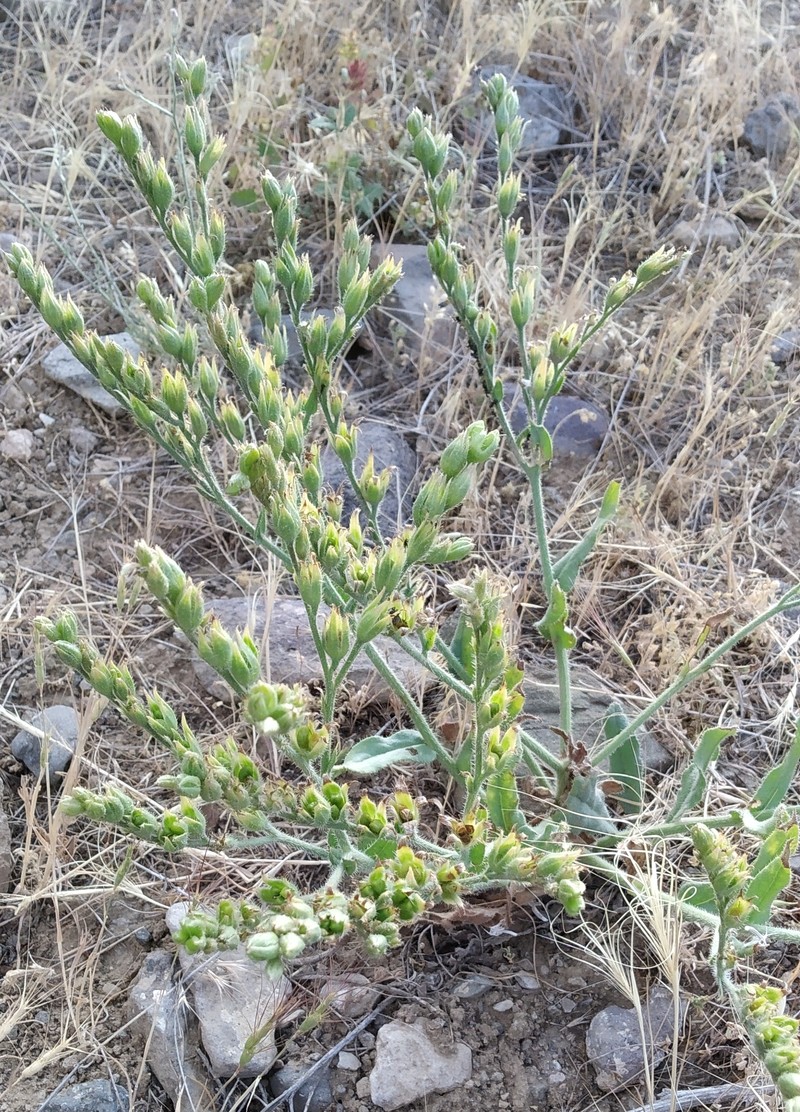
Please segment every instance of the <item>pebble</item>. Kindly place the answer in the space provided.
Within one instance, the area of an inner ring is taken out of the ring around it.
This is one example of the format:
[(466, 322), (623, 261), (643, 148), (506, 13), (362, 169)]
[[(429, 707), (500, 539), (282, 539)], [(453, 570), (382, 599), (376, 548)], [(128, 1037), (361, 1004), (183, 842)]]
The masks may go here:
[[(613, 1005), (604, 1009), (592, 1018), (586, 1037), (586, 1048), (589, 1061), (595, 1069), (598, 1088), (607, 1092), (629, 1083), (639, 1076), (645, 1067), (645, 1061), (640, 1023), (635, 1008), (626, 1009)], [(673, 993), (664, 985), (654, 985), (643, 1005), (643, 1027), (649, 1042), (646, 1061), (651, 1068), (657, 1067), (666, 1057), (674, 1032), (674, 1006)], [(685, 1006), (681, 1003), (681, 1014)]]
[(130, 1105), (127, 1091), (107, 1080), (94, 1080), (69, 1086), (47, 1098), (37, 1112), (128, 1112)]
[(330, 978), (323, 983), (319, 991), (320, 1000), (325, 1001), (333, 1014), (340, 1018), (353, 1019), (361, 1018), (375, 1006), (379, 995), (378, 991), (366, 975), (353, 972), (341, 974)]
[(187, 1021), (189, 1013), (184, 1003), (182, 992), (173, 979), (174, 957), (165, 951), (157, 950), (146, 957), (129, 995), (129, 1010), (132, 1021), (131, 1028), (141, 1039), (146, 1049), (147, 1063), (176, 1108), (187, 1105), (197, 1112), (213, 1112), (214, 1104), (211, 1084), (198, 1051), (196, 1027), (194, 1022), (190, 1033)]
[(515, 975), (514, 979), (519, 987), (526, 991), (538, 991), (540, 988), (540, 983), (537, 977), (531, 974), (524, 972), (520, 972)]
[(0, 404), (11, 413), (18, 414), (24, 413), (27, 408), (27, 397), (23, 391), (13, 382), (8, 382), (0, 391)]
[[(67, 769), (75, 752), (79, 730), (78, 716), (72, 707), (64, 705), (55, 705), (35, 714), (29, 720), (31, 726), (46, 733), (45, 745), (48, 773), (51, 778)], [(31, 772), (38, 775), (41, 769), (43, 740), (23, 729), (12, 739), (11, 748), (13, 756), (22, 761)]]
[(332, 1090), (330, 1069), (326, 1067), (320, 1068), (309, 1074), (310, 1066), (306, 1063), (289, 1063), (275, 1070), (269, 1077), (269, 1088), (272, 1095), (278, 1097), (305, 1077), (291, 1101), (289, 1107), (306, 1112), (330, 1112), (334, 1099)]
[(27, 429), (12, 429), (7, 432), (0, 442), (0, 452), (5, 458), (22, 463), (29, 461), (34, 449), (35, 442), (33, 433)]
[(676, 246), (690, 249), (699, 248), (723, 247), (733, 251), (741, 245), (745, 229), (741, 221), (734, 217), (723, 213), (711, 212), (691, 220), (680, 220), (668, 233), (668, 240)]
[[(381, 422), (367, 420), (359, 423), (355, 467), (356, 475), (360, 474), (371, 451), (377, 472), (390, 467), (392, 475), (387, 492), (378, 510), (378, 524), (383, 533), (389, 536), (395, 535), (410, 514), (412, 493), (417, 469), (417, 454), (401, 433)], [(347, 521), (359, 504), (347, 478), (344, 468), (332, 448), (328, 445), (322, 453), (321, 464), (326, 483), (334, 489), (339, 489), (343, 496), (343, 521)], [(365, 528), (365, 514), (361, 512), (362, 528)]]
[[(243, 945), (237, 950), (220, 952), (211, 956), (190, 955), (180, 946), (178, 952), (184, 983), (193, 998), (194, 1008), (200, 1023), (200, 1035), (213, 1075), (220, 1078), (239, 1077), (256, 1077), (269, 1071), (277, 1057), (274, 1028), (270, 1021), (291, 989), (285, 977), (275, 982), (247, 956)], [(168, 929), (174, 933), (187, 914), (190, 904), (180, 901), (168, 909), (166, 919)], [(253, 1033), (263, 1029), (266, 1033), (246, 1066), (240, 1066), (240, 1060)]]
[(770, 360), (777, 365), (784, 365), (794, 360), (800, 353), (800, 328), (790, 328), (779, 334), (774, 340), (770, 350)]
[(338, 1055), (337, 1068), (348, 1071), (356, 1071), (360, 1070), (361, 1066), (360, 1060), (354, 1053), (343, 1051)]
[[(99, 383), (94, 377), (75, 357), (66, 345), (61, 343), (43, 358), (43, 367), (47, 376), (52, 381), (71, 390), (78, 395), (113, 416), (123, 412), (123, 407)], [(140, 352), (139, 345), (129, 333), (123, 332), (102, 337), (106, 340), (113, 340), (136, 359)]]
[(42, 425), (45, 429), (51, 426), (55, 422), (55, 418), (50, 415), (43, 412), (38, 414), (39, 420)]
[(496, 1003), (492, 1006), (494, 1011), (500, 1013), (505, 1013), (511, 1011), (514, 1006), (514, 1002), (512, 998), (507, 998)]
[(800, 124), (800, 105), (794, 97), (786, 94), (779, 94), (770, 98), (762, 105), (751, 111), (745, 119), (742, 138), (743, 145), (747, 147), (755, 158), (767, 158), (770, 163), (777, 164), (785, 157)]
[[(571, 139), (573, 124), (573, 115), (566, 92), (558, 86), (515, 72), (514, 67), (506, 65), (483, 66), (478, 70), (474, 90), (479, 91), (479, 81), (485, 81), (497, 74), (503, 74), (519, 97), (519, 111), (525, 125), (518, 157), (523, 159), (545, 155), (555, 150)], [(479, 122), (481, 134), (487, 134), (487, 147), (493, 151), (497, 149), (492, 115), (481, 99)]]
[(70, 447), (77, 456), (82, 457), (88, 457), (96, 448), (100, 440), (98, 436), (85, 427), (80, 425), (72, 427), (68, 432), (67, 435), (68, 442)]
[(484, 995), (495, 986), (495, 982), (491, 979), (476, 973), (467, 977), (456, 985), (452, 994), (461, 999), (477, 999)]
[(432, 1043), (426, 1032), (424, 1022), (420, 1021), (412, 1025), (399, 1021), (391, 1021), (380, 1028), (376, 1042), (375, 1063), (369, 1078), (371, 1099), (375, 1105), (387, 1112), (426, 1098), (435, 1093), (446, 1093), (463, 1085), (470, 1079), (472, 1072), (472, 1056), (469, 1047), (463, 1043), (452, 1044), (445, 1052)]

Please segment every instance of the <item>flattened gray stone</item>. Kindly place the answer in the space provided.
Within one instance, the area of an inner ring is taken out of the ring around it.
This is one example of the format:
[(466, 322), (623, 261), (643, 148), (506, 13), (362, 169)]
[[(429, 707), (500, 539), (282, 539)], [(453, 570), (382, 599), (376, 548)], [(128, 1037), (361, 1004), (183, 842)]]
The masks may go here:
[(761, 106), (750, 112), (745, 120), (742, 138), (742, 142), (751, 152), (755, 158), (767, 158), (770, 163), (777, 164), (785, 157), (800, 124), (800, 106), (795, 98), (786, 94), (778, 94), (768, 100)]
[(745, 227), (738, 218), (724, 213), (711, 212), (692, 220), (682, 220), (667, 233), (668, 240), (676, 246), (690, 249), (695, 248), (724, 247), (730, 250), (734, 250), (741, 245), (744, 237)]
[(800, 353), (800, 328), (789, 328), (776, 337), (770, 349), (770, 360), (777, 365), (783, 365), (795, 360)]
[(0, 455), (7, 459), (20, 463), (28, 462), (33, 452), (35, 444), (33, 433), (27, 429), (10, 429), (0, 441)]
[(293, 1096), (287, 1101), (289, 1112), (329, 1112), (335, 1105), (331, 1082), (330, 1067), (322, 1067), (307, 1076), (310, 1065), (301, 1063), (288, 1063), (272, 1073), (269, 1078), (269, 1090), (274, 1097), (280, 1096), (303, 1078), (305, 1079)]
[(458, 1042), (443, 1050), (433, 1044), (426, 1032), (423, 1020), (411, 1025), (398, 1021), (393, 1021), (380, 1028), (376, 1040), (375, 1063), (370, 1075), (370, 1094), (373, 1103), (386, 1112), (390, 1112), (436, 1093), (446, 1093), (466, 1083), (472, 1075), (472, 1053), (466, 1044)]
[(12, 848), (11, 834), (8, 820), (0, 800), (0, 895), (9, 891), (14, 862)]
[[(602, 734), (604, 720), (612, 704), (616, 702), (624, 704), (624, 699), (610, 691), (589, 669), (573, 666), (571, 673), (573, 704), (573, 741), (585, 744), (591, 760), (591, 751)], [(534, 676), (529, 668), (529, 675), (522, 684), (525, 697), (524, 713), (532, 718), (528, 728), (536, 738), (556, 755), (561, 756), (562, 746), (561, 738), (553, 730), (559, 723), (559, 693), (555, 676)], [(667, 772), (674, 764), (674, 758), (648, 731), (642, 730), (639, 735), (643, 765), (648, 772)]]
[[(246, 1078), (259, 1076), (269, 1071), (277, 1057), (274, 1028), (270, 1023), (291, 986), (285, 977), (275, 982), (264, 972), (264, 968), (251, 960), (241, 945), (237, 950), (220, 952), (211, 956), (189, 954), (179, 946), (178, 953), (185, 984), (191, 995), (200, 1025), (200, 1036), (214, 1076), (226, 1079), (234, 1075)], [(189, 911), (189, 904), (181, 902), (169, 907), (166, 918), (167, 926), (173, 934)], [(239, 1066), (248, 1040), (261, 1029), (265, 1032), (256, 1052), (245, 1066)]]
[(39, 1112), (128, 1112), (130, 1106), (127, 1090), (107, 1080), (94, 1080), (67, 1087), (47, 1099), (39, 1108)]
[[(375, 421), (364, 421), (359, 424), (355, 466), (356, 475), (360, 473), (371, 450), (374, 458), (376, 473), (388, 467), (392, 469), (392, 479), (378, 513), (378, 524), (384, 535), (393, 536), (410, 516), (413, 489), (417, 466), (417, 455), (401, 433), (383, 423)], [(328, 446), (323, 451), (321, 461), (325, 481), (332, 487), (340, 490), (343, 496), (343, 521), (347, 521), (350, 515), (359, 505), (342, 465), (332, 448)], [(361, 519), (363, 528), (365, 524), (365, 516), (362, 510)]]
[(373, 312), (375, 320), (383, 323), (384, 327), (399, 332), (406, 352), (420, 374), (443, 364), (452, 356), (458, 328), (445, 296), (432, 272), (425, 245), (391, 243), (374, 245), (372, 253), (372, 266), (376, 266), (388, 255), (402, 263), (403, 272), (393, 290)]
[[(523, 159), (548, 154), (570, 140), (573, 127), (573, 113), (566, 93), (558, 86), (515, 72), (514, 67), (506, 65), (481, 66), (476, 76), (475, 93), (480, 96), (480, 82), (485, 81), (498, 74), (503, 74), (518, 96), (520, 116), (526, 124), (518, 157)], [(493, 117), (484, 104), (481, 96), (482, 111), (479, 116), (479, 126), (482, 134), (487, 134), (487, 148), (496, 151)]]
[(76, 749), (79, 727), (78, 718), (73, 708), (65, 705), (55, 705), (35, 714), (30, 719), (30, 725), (48, 735), (44, 741), (28, 731), (22, 730), (12, 739), (11, 748), (13, 756), (22, 761), (31, 772), (38, 775), (40, 771), (44, 748), (46, 752), (47, 770), (51, 778), (67, 769)]
[[(123, 412), (123, 407), (99, 383), (74, 356), (66, 345), (61, 343), (43, 358), (43, 365), (46, 375), (54, 382), (71, 390), (78, 395), (113, 416)], [(113, 340), (136, 360), (140, 352), (139, 344), (126, 332), (102, 337), (107, 340)]]
[[(309, 629), (305, 609), (298, 598), (275, 598), (269, 611), (265, 598), (243, 597), (233, 599), (207, 600), (207, 607), (214, 613), (229, 632), (248, 627), (256, 643), (263, 645), (264, 675), (277, 683), (316, 685), (323, 682), (323, 674)], [(410, 690), (417, 692), (425, 682), (425, 672), (388, 638), (378, 636), (373, 643)], [(377, 703), (389, 699), (389, 688), (362, 652), (356, 659), (349, 675), (349, 683)], [(213, 669), (192, 652), (192, 664), (199, 681), (211, 695), (222, 700), (231, 698), (229, 690)], [(320, 621), (328, 611), (320, 607)]]
[[(610, 426), (609, 418), (595, 405), (569, 395), (560, 394), (553, 398), (548, 408), (544, 423), (553, 440), (554, 458), (569, 456), (577, 460), (591, 461), (596, 458), (601, 449)], [(528, 425), (528, 416), (520, 393), (515, 383), (507, 383), (504, 388), (504, 400), (508, 410), (511, 425), (515, 433), (519, 433)]]
[[(586, 1037), (586, 1046), (589, 1062), (595, 1069), (598, 1088), (608, 1092), (636, 1079), (645, 1067), (645, 1055), (642, 1043), (643, 1035), (646, 1042), (647, 1062), (650, 1067), (657, 1067), (666, 1058), (674, 1033), (674, 1007), (673, 994), (665, 985), (654, 985), (643, 1007), (643, 1033), (635, 1009), (626, 1009), (613, 1005), (604, 1009), (592, 1019)], [(678, 1011), (681, 1016), (685, 1007), (681, 1001)]]
[(214, 1112), (215, 1106), (212, 1087), (198, 1050), (196, 1023), (188, 1024), (189, 1018), (182, 991), (173, 979), (173, 957), (165, 951), (156, 950), (145, 959), (129, 997), (129, 1010), (132, 1020), (131, 1029), (140, 1036), (145, 1047), (147, 1063), (175, 1106), (191, 1108), (195, 1112)]

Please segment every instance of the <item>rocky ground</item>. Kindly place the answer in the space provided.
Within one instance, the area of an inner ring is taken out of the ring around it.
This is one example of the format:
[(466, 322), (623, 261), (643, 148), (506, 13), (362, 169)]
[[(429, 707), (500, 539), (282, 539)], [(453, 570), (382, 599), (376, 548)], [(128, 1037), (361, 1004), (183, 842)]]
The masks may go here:
[[(677, 1089), (694, 1092), (695, 1103), (761, 1107), (760, 1078), (702, 971), (702, 937), (676, 932), (656, 945), (607, 887), (593, 887), (585, 929), (523, 892), (477, 903), (461, 914), (436, 914), (388, 959), (370, 961), (349, 946), (310, 957), (278, 985), (264, 980), (241, 953), (200, 960), (177, 954), (168, 934), (186, 901), (244, 893), (254, 877), (281, 865), (313, 883), (310, 862), (224, 861), (210, 854), (167, 859), (83, 825), (66, 826), (57, 797), (76, 783), (110, 774), (146, 793), (166, 767), (165, 758), (44, 656), (32, 637), (32, 619), (67, 602), (81, 606), (105, 645), (124, 643), (136, 674), (150, 678), (213, 739), (241, 730), (225, 694), (146, 603), (120, 623), (114, 608), (117, 572), (141, 535), (178, 556), (234, 626), (250, 619), (275, 679), (316, 683), (316, 661), (279, 573), (259, 561), (94, 382), (85, 380), (0, 273), (4, 351), (0, 361), (0, 727), (3, 787), (0, 834), (0, 1112), (279, 1109), (436, 1112), (640, 1108)], [(360, 149), (357, 185), (342, 132), (301, 127), (287, 115), (294, 96), (313, 125), (357, 50), (375, 79), (363, 111), (380, 135), (391, 114), (385, 51), (411, 76), (396, 99), (436, 104), (477, 168), (476, 207), (493, 160), (475, 93), (476, 76), (507, 64), (526, 118), (526, 220), (539, 247), (546, 319), (581, 314), (604, 282), (666, 239), (693, 252), (672, 284), (638, 307), (593, 348), (551, 416), (557, 460), (547, 484), (555, 535), (566, 541), (591, 512), (608, 478), (625, 476), (626, 510), (578, 589), (576, 738), (592, 740), (612, 692), (635, 706), (676, 672), (709, 616), (744, 621), (797, 576), (797, 376), (800, 342), (796, 249), (798, 13), (789, 5), (764, 6), (761, 20), (724, 32), (723, 6), (654, 12), (642, 5), (587, 6), (584, 25), (553, 19), (516, 73), (511, 5), (458, 5), (398, 5), (394, 23), (371, 10), (338, 11), (309, 39), (282, 4), (210, 11), (200, 3), (183, 5), (185, 49), (203, 49), (235, 92), (225, 121), (245, 151), (229, 191), (232, 253), (243, 306), (253, 260), (267, 246), (262, 217), (241, 201), (259, 164), (270, 159), (265, 104), (289, 134), (287, 154), (307, 180), (309, 248), (320, 266), (330, 265), (331, 212), (308, 165), (324, 165), (344, 204), (362, 203), (368, 175), (388, 172)], [(91, 110), (107, 100), (146, 112), (145, 81), (168, 36), (151, 4), (60, 3), (60, 26), (36, 5), (7, 3), (0, 52), (16, 86), (0, 185), (0, 247), (19, 239), (41, 252), (105, 334), (132, 336), (117, 295), (139, 268), (169, 283), (174, 279), (139, 208), (120, 211), (109, 168), (81, 136)], [(388, 183), (364, 225), (405, 261), (395, 300), (362, 334), (342, 370), (353, 407), (365, 417), (362, 447), (396, 470), (385, 517), (401, 521), (426, 463), (465, 420), (483, 413), (483, 395), (433, 282), (411, 209), (420, 202), (406, 178)], [(724, 719), (740, 725), (721, 762), (715, 793), (746, 792), (780, 749), (782, 726), (792, 717), (797, 669), (790, 621), (746, 646), (725, 671), (664, 715), (645, 744), (654, 794), (704, 725)], [(530, 575), (529, 512), (511, 468), (502, 465), (469, 502), (461, 522), (509, 579), (527, 671), (526, 710), (545, 737), (558, 716), (550, 671), (531, 630), (540, 601)], [(349, 715), (361, 728), (387, 719), (387, 693), (359, 662)], [(797, 954), (768, 950), (759, 960), (776, 978), (790, 976)], [(490, 279), (491, 264), (477, 218), (464, 232)], [(291, 64), (264, 61), (281, 34), (295, 44)], [(48, 131), (69, 125), (69, 159)], [(308, 77), (309, 59), (324, 47), (333, 57)], [(56, 104), (37, 131), (34, 105)], [(757, 58), (758, 83), (735, 79)], [(50, 243), (37, 216), (65, 232)], [(646, 117), (650, 81), (660, 123)], [(115, 263), (110, 276), (96, 265), (101, 254)], [(71, 95), (68, 124), (56, 106)]]

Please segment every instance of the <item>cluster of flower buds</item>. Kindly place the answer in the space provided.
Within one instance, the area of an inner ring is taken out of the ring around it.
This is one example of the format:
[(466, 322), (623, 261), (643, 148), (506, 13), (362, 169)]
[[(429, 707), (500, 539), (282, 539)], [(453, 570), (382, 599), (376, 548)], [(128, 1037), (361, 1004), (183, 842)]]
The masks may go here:
[(499, 441), (499, 433), (487, 431), (482, 420), (473, 423), (453, 440), (444, 450), (437, 469), (423, 485), (414, 502), (412, 513), (414, 523), (418, 527), (427, 522), (437, 522), (447, 513), (461, 504), (473, 484), (476, 465), (486, 461), (496, 451)]
[(680, 253), (671, 248), (662, 246), (639, 265), (635, 272), (627, 272), (610, 286), (604, 302), (603, 315), (606, 316), (615, 311), (646, 287), (669, 272), (681, 263), (687, 253)]
[(800, 1024), (796, 1018), (784, 1016), (785, 994), (779, 987), (758, 985), (750, 985), (745, 988), (746, 1000), (743, 1017), (756, 1052), (771, 1076), (782, 1098), (786, 1112), (800, 1112), (800, 1039), (798, 1035)]
[(692, 828), (692, 840), (695, 852), (712, 886), (720, 917), (724, 923), (732, 924), (746, 920), (752, 906), (743, 894), (750, 878), (750, 869), (746, 855), (737, 853), (724, 833), (709, 828), (703, 824), (698, 824)]
[(189, 847), (201, 848), (209, 846), (203, 815), (189, 799), (182, 799), (179, 807), (160, 813), (140, 806), (124, 792), (114, 787), (107, 788), (101, 793), (78, 787), (61, 802), (61, 810), (69, 817), (87, 817), (94, 821), (108, 823), (137, 838), (154, 844), (169, 852), (176, 852)]

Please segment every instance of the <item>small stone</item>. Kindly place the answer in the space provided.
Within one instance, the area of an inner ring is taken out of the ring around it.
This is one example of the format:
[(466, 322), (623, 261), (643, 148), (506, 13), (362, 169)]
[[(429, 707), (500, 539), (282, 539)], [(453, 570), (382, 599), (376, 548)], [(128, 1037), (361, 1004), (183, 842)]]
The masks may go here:
[(82, 426), (79, 425), (72, 428), (68, 431), (67, 437), (70, 447), (77, 456), (82, 457), (88, 457), (96, 448), (100, 439), (96, 434)]
[(130, 1106), (128, 1094), (125, 1089), (107, 1080), (94, 1080), (69, 1086), (47, 1098), (39, 1108), (39, 1112), (128, 1112)]
[(453, 991), (453, 995), (461, 999), (477, 999), (484, 995), (495, 986), (495, 982), (489, 978), (478, 974), (468, 976), (457, 984)]
[(358, 1019), (375, 1007), (379, 994), (367, 976), (354, 972), (341, 974), (330, 978), (324, 982), (319, 991), (320, 1000), (325, 1002), (335, 1016), (348, 1019)]
[(472, 1071), (472, 1056), (469, 1047), (463, 1043), (452, 1044), (445, 1050), (438, 1048), (426, 1034), (424, 1022), (418, 1021), (414, 1026), (396, 1020), (380, 1027), (376, 1042), (375, 1063), (370, 1075), (370, 1094), (373, 1103), (386, 1112), (402, 1107), (415, 1101), (423, 1101), (432, 1094), (449, 1092), (464, 1084), (470, 1079)]
[(576, 1002), (573, 998), (566, 997), (561, 1000), (561, 1009), (566, 1014), (571, 1014), (577, 1006)]
[(46, 752), (47, 770), (51, 779), (68, 768), (76, 748), (79, 729), (78, 717), (73, 708), (65, 705), (55, 705), (35, 714), (30, 719), (30, 725), (48, 735), (44, 740), (25, 730), (20, 731), (12, 740), (11, 749), (13, 756), (22, 761), (31, 772), (38, 775), (41, 769), (42, 755)]
[(746, 117), (741, 141), (751, 152), (756, 159), (767, 158), (773, 165), (779, 163), (786, 155), (800, 124), (800, 106), (795, 98), (786, 94), (778, 94), (751, 112)]
[(0, 895), (9, 891), (14, 862), (10, 828), (7, 816), (0, 801)]
[(311, 1072), (314, 1066), (304, 1063), (289, 1063), (274, 1071), (269, 1078), (269, 1089), (274, 1097), (278, 1097), (302, 1080), (289, 1104), (289, 1108), (305, 1112), (329, 1112), (334, 1100), (331, 1084), (330, 1071), (326, 1066)]
[[(396, 534), (410, 515), (412, 494), (417, 467), (416, 454), (401, 433), (380, 422), (366, 420), (359, 424), (355, 465), (356, 475), (360, 473), (372, 451), (376, 472), (390, 467), (392, 475), (386, 495), (378, 509), (378, 524), (383, 533), (390, 536)], [(344, 468), (332, 448), (326, 446), (321, 457), (321, 464), (326, 483), (335, 489), (339, 489), (343, 496), (343, 520), (347, 521), (359, 504), (346, 476)], [(362, 529), (366, 526), (362, 510)]]
[(492, 1006), (494, 1011), (500, 1013), (505, 1013), (511, 1011), (514, 1006), (514, 1002), (512, 998), (507, 998), (496, 1003)]
[[(602, 447), (610, 426), (609, 418), (597, 406), (568, 395), (559, 394), (550, 402), (545, 419), (545, 427), (553, 439), (554, 459), (567, 456), (583, 461), (591, 461), (597, 456)], [(528, 416), (521, 394), (515, 384), (508, 383), (504, 389), (504, 397), (513, 431), (518, 434), (528, 425)]]
[(146, 1049), (148, 1064), (176, 1108), (186, 1106), (198, 1112), (213, 1112), (215, 1106), (212, 1087), (199, 1052), (196, 1021), (189, 1026), (189, 1012), (183, 994), (173, 979), (174, 958), (163, 950), (157, 950), (145, 958), (136, 981), (130, 990), (129, 1009), (132, 1018), (131, 1029), (140, 1036)]
[(668, 232), (668, 239), (676, 246), (690, 249), (703, 248), (724, 247), (729, 250), (734, 250), (741, 245), (745, 229), (743, 224), (736, 217), (716, 212), (711, 212), (692, 220), (682, 220)]
[(370, 1095), (370, 1077), (361, 1077), (356, 1084), (356, 1094), (361, 1099), (367, 1099)]
[(138, 943), (143, 946), (149, 945), (152, 941), (152, 933), (146, 928), (142, 927), (134, 931), (133, 936)]
[(404, 350), (421, 374), (445, 363), (452, 355), (458, 329), (453, 314), (447, 306), (447, 300), (432, 271), (427, 256), (427, 248), (421, 244), (376, 244), (372, 253), (373, 266), (377, 266), (387, 256), (402, 262), (403, 272), (392, 291), (374, 311), (375, 318), (402, 340)]
[[(210, 957), (203, 955), (190, 955), (182, 948), (177, 949), (185, 983), (192, 996), (195, 1014), (199, 1017), (201, 1040), (209, 1060), (211, 1071), (216, 1077), (255, 1077), (268, 1072), (277, 1057), (273, 1025), (269, 1023), (290, 991), (290, 985), (285, 978), (275, 981), (258, 965), (247, 956), (243, 945), (236, 950), (220, 952)], [(189, 903), (180, 902), (169, 907), (166, 917), (168, 929), (174, 934), (189, 911)], [(239, 1066), (248, 1041), (257, 1030), (266, 1032), (246, 1066)]]
[(34, 448), (35, 442), (33, 433), (27, 429), (12, 429), (7, 432), (0, 442), (0, 452), (5, 458), (22, 463), (29, 461)]
[[(480, 96), (480, 83), (498, 74), (503, 74), (519, 98), (519, 111), (525, 125), (518, 157), (522, 159), (540, 156), (550, 153), (569, 141), (573, 130), (573, 115), (566, 93), (558, 86), (515, 72), (514, 67), (505, 64), (480, 67), (473, 84), (474, 96)], [(497, 148), (493, 117), (481, 100), (478, 118), (478, 127), (481, 135), (486, 134), (486, 146), (494, 152)]]
[[(651, 1068), (655, 1068), (665, 1059), (673, 1037), (675, 1012), (673, 994), (665, 985), (655, 985), (643, 1006), (643, 1021), (642, 1026), (635, 1008), (624, 1009), (614, 1005), (605, 1008), (592, 1019), (586, 1037), (587, 1057), (595, 1069), (598, 1088), (608, 1092), (637, 1078), (645, 1067), (645, 1060)], [(642, 1047), (642, 1029), (649, 1043), (646, 1049)], [(679, 1012), (683, 1011), (685, 1005), (681, 1002)]]
[[(257, 644), (263, 644), (266, 635), (269, 650), (265, 655), (265, 675), (268, 667), (271, 683), (319, 685), (323, 680), (323, 674), (308, 625), (305, 609), (299, 598), (281, 598), (273, 600), (268, 612), (264, 598), (241, 597), (232, 599), (209, 600), (208, 606), (229, 632), (248, 627)], [(418, 692), (427, 680), (424, 672), (399, 646), (385, 637), (378, 637), (372, 643), (407, 687)], [(386, 702), (390, 696), (389, 688), (363, 653), (356, 658), (348, 677), (348, 683), (373, 702)], [(192, 652), (192, 664), (199, 681), (208, 693), (221, 700), (231, 699), (228, 688), (213, 669)], [(318, 619), (323, 622), (329, 610), (322, 605)]]
[(18, 414), (24, 413), (27, 408), (27, 397), (19, 387), (13, 382), (8, 382), (0, 391), (0, 403), (9, 413)]
[(520, 972), (515, 975), (514, 979), (519, 987), (526, 991), (538, 991), (540, 988), (540, 983), (537, 977), (526, 972)]
[[(591, 750), (601, 738), (604, 721), (612, 704), (616, 702), (624, 704), (625, 700), (611, 692), (588, 668), (573, 665), (572, 678), (573, 740), (584, 743), (591, 759)], [(525, 697), (524, 713), (532, 718), (530, 729), (536, 738), (556, 755), (561, 756), (562, 740), (554, 730), (559, 724), (559, 703), (558, 684), (554, 678), (551, 683), (532, 677), (522, 683)], [(643, 765), (646, 771), (654, 773), (667, 772), (674, 764), (674, 757), (646, 730), (640, 730), (639, 737)]]
[(39, 418), (40, 422), (45, 429), (51, 426), (55, 422), (55, 418), (43, 412), (39, 414)]
[[(73, 391), (81, 397), (113, 416), (123, 412), (123, 407), (99, 383), (94, 377), (75, 357), (66, 345), (62, 343), (46, 355), (43, 360), (43, 365), (46, 375), (54, 382)], [(114, 341), (135, 359), (139, 356), (140, 347), (129, 333), (123, 332), (103, 338)]]
[(784, 365), (794, 360), (800, 353), (800, 328), (789, 328), (776, 337), (770, 349), (770, 360), (777, 365)]
[(359, 1058), (354, 1053), (343, 1051), (338, 1055), (337, 1068), (348, 1071), (356, 1072), (362, 1067)]

